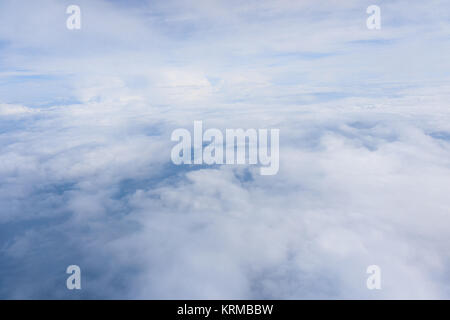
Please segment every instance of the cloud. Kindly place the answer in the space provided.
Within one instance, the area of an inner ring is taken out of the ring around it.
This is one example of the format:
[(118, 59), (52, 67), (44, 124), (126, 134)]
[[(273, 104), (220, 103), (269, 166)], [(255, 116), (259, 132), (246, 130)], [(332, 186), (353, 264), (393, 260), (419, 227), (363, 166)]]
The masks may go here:
[[(378, 34), (365, 29), (366, 5), (358, 1), (327, 1), (320, 6), (310, 1), (261, 1), (245, 3), (218, 1), (168, 1), (162, 2), (80, 1), (84, 25), (78, 34), (65, 29), (65, 3), (47, 0), (41, 3), (5, 1), (0, 5), (1, 86), (0, 123), (0, 298), (287, 298), (449, 298), (449, 203), (447, 194), (450, 178), (448, 61), (443, 58), (448, 50), (448, 11), (439, 9), (443, 2), (411, 5), (404, 1), (382, 2), (383, 27)], [(280, 170), (277, 176), (260, 176), (256, 166), (197, 167), (172, 165), (170, 133), (180, 127), (191, 129), (194, 120), (203, 120), (205, 128), (280, 128)], [(65, 290), (66, 268), (73, 263), (81, 266), (83, 291), (75, 292)], [(367, 266), (374, 263), (382, 267), (382, 291), (368, 291), (365, 285)]]

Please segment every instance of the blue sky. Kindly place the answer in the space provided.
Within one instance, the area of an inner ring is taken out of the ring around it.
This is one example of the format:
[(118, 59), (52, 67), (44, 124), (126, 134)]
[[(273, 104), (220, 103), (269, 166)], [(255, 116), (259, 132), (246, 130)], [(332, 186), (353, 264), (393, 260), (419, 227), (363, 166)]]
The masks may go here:
[[(450, 59), (450, 8), (445, 1), (268, 1), (173, 1), (23, 1), (1, 0), (0, 13), (0, 298), (47, 298), (51, 299), (106, 298), (277, 298), (282, 299), (319, 298), (449, 298), (450, 172)], [(280, 171), (276, 176), (262, 177), (254, 166), (175, 167), (170, 161), (170, 133), (177, 128), (192, 128), (193, 120), (202, 120), (207, 128), (280, 128)], [(378, 264), (383, 271), (383, 290), (369, 291), (365, 285), (367, 265)], [(67, 291), (65, 268), (74, 263), (82, 268), (83, 290)], [(82, 30), (67, 30), (65, 8), (72, 4), (81, 6)], [(381, 30), (366, 29), (366, 8), (374, 3), (381, 7)]]

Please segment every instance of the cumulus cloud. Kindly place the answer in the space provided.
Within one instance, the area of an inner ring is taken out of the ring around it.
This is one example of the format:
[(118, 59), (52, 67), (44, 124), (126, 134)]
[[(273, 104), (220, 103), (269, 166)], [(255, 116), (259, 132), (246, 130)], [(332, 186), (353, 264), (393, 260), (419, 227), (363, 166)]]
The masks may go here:
[[(442, 1), (412, 5), (405, 1), (382, 1), (383, 28), (377, 34), (365, 28), (367, 4), (359, 1), (326, 1), (322, 6), (312, 1), (252, 1), (245, 4), (226, 1), (166, 1), (162, 2), (80, 1), (83, 18), (82, 30), (74, 32), (65, 29), (65, 2), (47, 0), (39, 3), (4, 1), (0, 4), (0, 94), (0, 298), (244, 298), (449, 298), (450, 201), (447, 195), (450, 182), (450, 128), (448, 70), (448, 11)], [(280, 172), (274, 176), (261, 176), (257, 166), (174, 166), (170, 159), (170, 133), (178, 127), (192, 129), (194, 120), (203, 120), (205, 128), (280, 128)], [(77, 293), (65, 289), (66, 266), (73, 264), (82, 267), (83, 289)], [(374, 264), (382, 267), (382, 291), (366, 289), (366, 266)]]

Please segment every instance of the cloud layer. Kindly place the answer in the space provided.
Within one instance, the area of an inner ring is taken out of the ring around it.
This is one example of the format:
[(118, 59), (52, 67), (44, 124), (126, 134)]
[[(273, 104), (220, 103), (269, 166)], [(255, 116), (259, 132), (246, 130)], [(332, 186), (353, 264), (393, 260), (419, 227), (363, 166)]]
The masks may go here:
[[(79, 1), (83, 19), (81, 31), (70, 31), (65, 28), (67, 2), (46, 0), (41, 2), (3, 1), (0, 5), (0, 259), (0, 298), (123, 298), (152, 299), (183, 298), (287, 298), (369, 298), (450, 298), (450, 239), (450, 136), (448, 39), (450, 32), (448, 7), (443, 0), (411, 5), (406, 1), (380, 1), (383, 29), (373, 32), (365, 27), (367, 1), (338, 1), (251, 1), (244, 4), (237, 1)], [(280, 128), (280, 170), (277, 176), (260, 176), (256, 166), (174, 166), (170, 159), (170, 133), (178, 127), (192, 130), (193, 120), (202, 120), (206, 128)], [(65, 289), (66, 267), (73, 264), (81, 266), (83, 290), (74, 292)], [(382, 290), (369, 291), (366, 287), (366, 266), (378, 264), (382, 271)]]

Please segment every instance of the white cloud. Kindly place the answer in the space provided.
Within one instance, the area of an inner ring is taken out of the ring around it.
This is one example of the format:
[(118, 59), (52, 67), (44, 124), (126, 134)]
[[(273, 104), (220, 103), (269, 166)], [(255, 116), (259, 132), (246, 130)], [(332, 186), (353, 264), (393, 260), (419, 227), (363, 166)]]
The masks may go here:
[[(320, 6), (310, 1), (261, 1), (248, 3), (168, 1), (142, 5), (141, 10), (101, 1), (80, 2), (84, 19), (79, 35), (65, 30), (64, 4), (50, 0), (27, 6), (6, 0), (0, 6), (1, 64), (8, 67), (0, 75), (2, 99), (0, 106), (0, 262), (1, 298), (71, 298), (58, 284), (64, 282), (66, 265), (77, 263), (87, 274), (85, 290), (77, 297), (98, 298), (448, 298), (449, 243), (450, 119), (449, 112), (447, 42), (443, 42), (448, 30), (447, 11), (435, 9), (443, 2), (411, 5), (402, 0), (382, 4), (383, 28), (377, 35), (365, 29), (365, 5), (357, 1), (328, 1)], [(259, 176), (257, 167), (176, 167), (170, 163), (170, 132), (177, 127), (191, 128), (194, 120), (202, 120), (207, 128), (280, 128), (280, 173), (272, 177)], [(368, 291), (365, 285), (368, 264), (382, 267), (382, 291)]]

